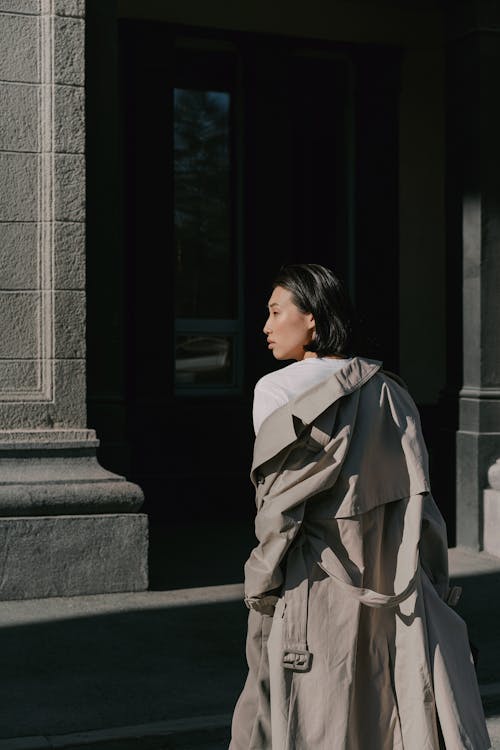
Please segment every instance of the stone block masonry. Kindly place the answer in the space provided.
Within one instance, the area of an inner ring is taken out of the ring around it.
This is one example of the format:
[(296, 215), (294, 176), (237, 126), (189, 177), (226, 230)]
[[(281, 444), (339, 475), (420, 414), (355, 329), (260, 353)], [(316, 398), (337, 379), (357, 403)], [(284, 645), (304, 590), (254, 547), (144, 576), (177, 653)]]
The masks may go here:
[(144, 590), (147, 586), (148, 517), (139, 512), (143, 499), (142, 489), (100, 466), (95, 455), (99, 440), (86, 424), (85, 156), (85, 5), (83, 0), (0, 0), (0, 593), (0, 600)]

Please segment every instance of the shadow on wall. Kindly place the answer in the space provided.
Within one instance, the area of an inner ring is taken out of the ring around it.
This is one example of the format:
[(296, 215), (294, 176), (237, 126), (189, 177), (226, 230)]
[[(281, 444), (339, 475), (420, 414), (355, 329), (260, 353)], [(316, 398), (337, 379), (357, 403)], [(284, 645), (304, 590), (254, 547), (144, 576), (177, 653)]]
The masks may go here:
[(200, 523), (193, 518), (190, 523), (152, 523), (150, 527), (149, 550), (149, 589), (155, 591), (165, 591), (173, 589), (236, 583), (242, 582), (244, 577), (244, 564), (257, 541), (254, 534), (254, 522), (252, 518), (245, 522), (224, 523), (223, 520)]

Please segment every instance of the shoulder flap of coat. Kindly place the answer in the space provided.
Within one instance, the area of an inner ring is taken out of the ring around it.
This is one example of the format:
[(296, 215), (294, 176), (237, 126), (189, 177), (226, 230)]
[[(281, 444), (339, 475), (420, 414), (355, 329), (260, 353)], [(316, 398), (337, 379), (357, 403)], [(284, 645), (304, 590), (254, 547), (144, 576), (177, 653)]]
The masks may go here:
[(311, 424), (316, 418), (338, 399), (357, 390), (381, 369), (382, 361), (360, 357), (354, 357), (349, 364), (271, 413), (263, 422), (255, 439), (253, 459), (250, 475), (254, 485), (256, 469), (295, 441), (304, 427)]

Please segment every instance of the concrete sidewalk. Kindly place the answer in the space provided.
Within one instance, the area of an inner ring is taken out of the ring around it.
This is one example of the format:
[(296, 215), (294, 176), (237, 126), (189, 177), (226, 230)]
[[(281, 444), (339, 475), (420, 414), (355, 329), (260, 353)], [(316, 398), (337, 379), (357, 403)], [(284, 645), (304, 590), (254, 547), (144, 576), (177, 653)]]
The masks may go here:
[[(151, 750), (183, 748), (218, 750), (227, 748), (230, 716), (246, 675), (244, 648), (247, 611), (242, 602), (241, 584), (183, 590), (8, 602), (0, 603), (0, 634), (2, 646), (0, 660), (0, 750), (38, 750), (50, 748), (109, 750)], [(450, 551), (450, 568), (455, 581), (465, 588), (457, 609), (467, 622), (471, 639), (480, 649), (478, 672), (483, 700), (495, 748), (500, 748), (500, 600), (500, 559), (456, 549)]]

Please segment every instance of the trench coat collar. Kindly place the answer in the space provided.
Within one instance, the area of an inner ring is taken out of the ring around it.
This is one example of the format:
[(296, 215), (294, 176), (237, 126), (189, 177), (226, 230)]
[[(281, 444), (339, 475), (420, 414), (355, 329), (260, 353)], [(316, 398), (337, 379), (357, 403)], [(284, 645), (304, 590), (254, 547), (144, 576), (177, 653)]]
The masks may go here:
[(263, 422), (256, 436), (254, 447), (253, 460), (250, 475), (255, 484), (254, 472), (256, 468), (277, 454), (284, 448), (294, 442), (304, 427), (312, 423), (316, 417), (337, 400), (359, 388), (381, 369), (382, 361), (356, 356), (345, 366), (314, 386), (272, 412)]

